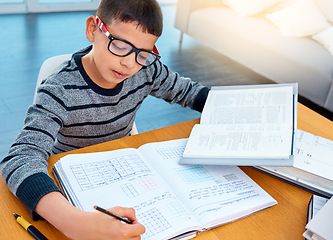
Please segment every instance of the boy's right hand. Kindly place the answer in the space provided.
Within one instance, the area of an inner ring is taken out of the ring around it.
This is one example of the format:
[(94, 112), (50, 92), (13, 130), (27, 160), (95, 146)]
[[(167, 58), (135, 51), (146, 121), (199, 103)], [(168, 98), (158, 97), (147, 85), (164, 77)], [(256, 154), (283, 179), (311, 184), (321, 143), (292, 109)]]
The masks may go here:
[(78, 239), (82, 240), (87, 239), (120, 239), (141, 239), (140, 235), (145, 232), (145, 227), (138, 222), (135, 216), (135, 210), (131, 208), (118, 207), (108, 209), (108, 210), (115, 213), (120, 216), (127, 218), (134, 222), (131, 224), (126, 224), (117, 219), (100, 212), (94, 212), (88, 213), (83, 211), (81, 220), (75, 223), (76, 228), (81, 230), (75, 231), (76, 232), (75, 236), (70, 234), (73, 239)]
[(36, 207), (35, 211), (69, 238), (83, 240), (87, 239), (106, 240), (141, 239), (140, 235), (145, 232), (144, 226), (138, 222), (135, 214), (135, 210), (131, 208), (118, 207), (110, 208), (108, 210), (128, 219), (134, 222), (131, 224), (126, 224), (115, 218), (98, 211), (90, 212), (81, 211), (70, 204), (60, 192), (51, 192), (41, 198)]

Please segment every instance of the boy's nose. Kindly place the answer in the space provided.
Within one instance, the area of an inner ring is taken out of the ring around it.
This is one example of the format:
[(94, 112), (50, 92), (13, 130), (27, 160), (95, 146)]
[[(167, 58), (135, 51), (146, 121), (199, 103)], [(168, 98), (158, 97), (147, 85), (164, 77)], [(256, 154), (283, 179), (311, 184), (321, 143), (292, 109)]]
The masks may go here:
[(134, 52), (129, 55), (125, 57), (122, 57), (121, 62), (121, 64), (129, 68), (132, 68), (137, 64), (135, 59), (136, 57), (136, 53)]

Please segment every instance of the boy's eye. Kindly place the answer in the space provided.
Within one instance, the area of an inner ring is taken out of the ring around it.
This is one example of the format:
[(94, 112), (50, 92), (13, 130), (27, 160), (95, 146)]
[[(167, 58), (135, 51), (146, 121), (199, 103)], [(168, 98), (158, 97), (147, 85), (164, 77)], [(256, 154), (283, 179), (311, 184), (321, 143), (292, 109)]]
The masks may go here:
[(115, 48), (119, 49), (120, 50), (126, 49), (122, 46), (120, 45), (122, 44), (115, 44), (117, 43), (113, 44)]
[(145, 61), (145, 59), (146, 61), (149, 56), (151, 54), (147, 52), (140, 52), (138, 55), (140, 59)]
[(112, 43), (110, 47), (111, 47), (113, 52), (114, 50), (117, 53), (121, 54), (125, 54), (129, 52), (130, 50), (131, 52), (132, 47), (126, 43), (125, 43), (121, 41), (115, 40), (113, 41), (112, 42)]

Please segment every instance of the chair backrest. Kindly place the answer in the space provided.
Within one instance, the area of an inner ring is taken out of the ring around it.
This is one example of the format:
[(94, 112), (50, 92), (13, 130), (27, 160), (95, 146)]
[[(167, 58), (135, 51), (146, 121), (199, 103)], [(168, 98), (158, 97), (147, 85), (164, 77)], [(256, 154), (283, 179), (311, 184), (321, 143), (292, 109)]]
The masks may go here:
[(33, 103), (34, 101), (35, 103), (37, 90), (39, 86), (42, 81), (43, 80), (49, 76), (59, 67), (60, 67), (63, 62), (70, 60), (72, 54), (63, 54), (65, 55), (60, 55), (52, 57), (46, 60), (45, 60), (40, 69), (36, 85), (34, 98)]
[[(62, 63), (71, 59), (72, 54), (63, 54), (65, 55), (60, 55), (52, 57), (46, 60), (45, 60), (40, 69), (39, 74), (37, 80), (34, 97), (33, 103), (34, 102), (35, 104), (37, 92), (38, 87), (42, 81), (44, 79), (51, 75), (54, 71), (60, 67)], [(138, 131), (135, 122), (134, 122), (132, 127), (131, 134), (132, 135), (138, 134)]]

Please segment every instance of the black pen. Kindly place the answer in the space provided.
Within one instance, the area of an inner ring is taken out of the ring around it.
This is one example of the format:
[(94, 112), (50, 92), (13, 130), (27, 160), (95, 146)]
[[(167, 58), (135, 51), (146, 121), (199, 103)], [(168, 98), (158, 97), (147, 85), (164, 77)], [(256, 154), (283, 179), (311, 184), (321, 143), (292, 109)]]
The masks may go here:
[(15, 217), (17, 222), (28, 232), (36, 239), (39, 240), (48, 240), (41, 232), (26, 220), (21, 216), (17, 214), (13, 213), (14, 217)]
[(95, 209), (106, 214), (115, 218), (126, 223), (131, 224), (134, 222), (132, 221), (131, 221), (126, 218), (120, 216), (116, 214), (102, 208), (97, 206), (94, 206), (94, 210)]

